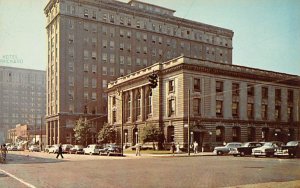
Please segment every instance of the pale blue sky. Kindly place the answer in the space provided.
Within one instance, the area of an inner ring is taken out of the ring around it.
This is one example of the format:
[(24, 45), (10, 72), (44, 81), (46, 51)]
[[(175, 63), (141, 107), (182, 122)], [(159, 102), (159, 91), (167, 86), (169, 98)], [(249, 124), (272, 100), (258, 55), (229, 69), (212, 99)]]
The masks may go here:
[[(280, 72), (300, 75), (300, 0), (211, 0), (143, 0), (143, 1), (176, 10), (176, 16), (230, 29), (234, 31), (233, 46), (233, 64), (252, 67)], [(5, 66), (13, 66), (45, 70), (46, 66), (47, 55), (46, 42), (45, 19), (43, 11), (45, 5), (48, 0), (0, 0), (0, 65)], [(22, 59), (23, 63), (6, 63), (4, 55), (16, 55), (18, 59)]]

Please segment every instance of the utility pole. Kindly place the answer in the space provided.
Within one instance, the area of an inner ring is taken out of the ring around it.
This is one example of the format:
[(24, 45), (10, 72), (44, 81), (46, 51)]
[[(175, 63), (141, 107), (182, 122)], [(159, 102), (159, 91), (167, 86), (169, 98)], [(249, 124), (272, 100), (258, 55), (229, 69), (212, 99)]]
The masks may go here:
[(188, 155), (190, 155), (190, 90), (188, 90)]

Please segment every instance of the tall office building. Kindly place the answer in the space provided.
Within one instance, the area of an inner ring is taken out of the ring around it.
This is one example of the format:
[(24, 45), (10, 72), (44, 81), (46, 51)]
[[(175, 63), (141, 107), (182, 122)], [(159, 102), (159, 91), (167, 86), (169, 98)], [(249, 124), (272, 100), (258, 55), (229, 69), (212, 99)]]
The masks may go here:
[(16, 124), (26, 124), (40, 126), (40, 118), (45, 116), (46, 112), (46, 92), (45, 85), (46, 75), (45, 71), (19, 68), (0, 66), (0, 130), (0, 142), (4, 142), (6, 137), (7, 129), (15, 128)]
[(47, 20), (48, 63), (47, 68), (47, 129), (48, 143), (74, 143), (72, 128), (79, 117), (85, 117), (95, 120), (92, 125), (93, 135), (91, 142), (95, 142), (96, 134), (102, 124), (99, 120), (107, 114), (107, 96), (105, 92), (108, 83), (120, 76), (133, 72), (157, 62), (162, 62), (182, 55), (225, 64), (232, 64), (232, 42), (233, 32), (230, 30), (185, 19), (174, 16), (175, 11), (170, 9), (133, 0), (127, 3), (111, 0), (50, 0), (44, 10)]

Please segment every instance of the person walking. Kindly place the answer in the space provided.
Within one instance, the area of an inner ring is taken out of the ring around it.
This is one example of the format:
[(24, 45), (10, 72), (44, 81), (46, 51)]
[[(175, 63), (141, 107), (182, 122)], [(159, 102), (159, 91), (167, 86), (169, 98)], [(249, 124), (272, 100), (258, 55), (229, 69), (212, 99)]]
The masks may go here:
[(62, 145), (60, 143), (58, 150), (58, 152), (56, 157), (58, 160), (59, 154), (63, 160), (63, 158), (64, 158), (62, 154), (63, 153), (62, 150)]
[(138, 142), (135, 147), (136, 147), (136, 156), (141, 156), (140, 149), (141, 151), (141, 146)]
[(171, 147), (171, 152), (174, 157), (174, 153), (176, 148), (175, 147), (175, 143), (173, 141)]
[(180, 146), (179, 141), (176, 146), (176, 153), (180, 153)]
[(193, 145), (194, 149), (194, 154), (198, 153), (198, 143), (195, 141)]
[(1, 145), (1, 156), (4, 163), (6, 160), (6, 156), (7, 152), (8, 152), (5, 144)]

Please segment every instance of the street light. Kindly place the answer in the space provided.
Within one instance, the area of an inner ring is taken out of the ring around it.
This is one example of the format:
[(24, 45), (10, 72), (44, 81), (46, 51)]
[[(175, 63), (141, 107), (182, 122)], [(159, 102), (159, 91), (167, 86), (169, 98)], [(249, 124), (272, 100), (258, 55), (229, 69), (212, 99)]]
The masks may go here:
[(127, 134), (129, 133), (125, 132), (124, 135), (125, 133), (125, 148), (126, 150), (127, 142)]

